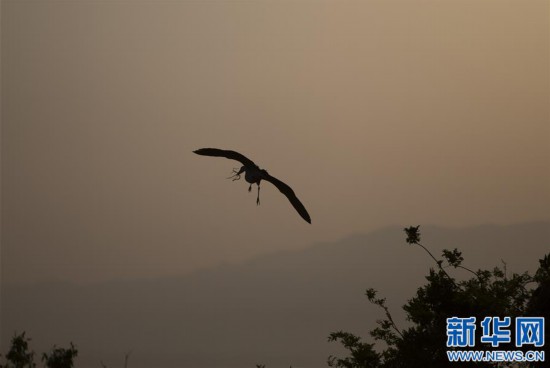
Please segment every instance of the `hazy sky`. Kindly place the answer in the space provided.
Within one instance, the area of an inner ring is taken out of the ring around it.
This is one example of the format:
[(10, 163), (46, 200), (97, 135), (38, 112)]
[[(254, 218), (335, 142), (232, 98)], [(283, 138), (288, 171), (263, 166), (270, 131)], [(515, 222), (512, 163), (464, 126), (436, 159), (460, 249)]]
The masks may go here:
[[(451, 226), (550, 220), (550, 11), (549, 1), (183, 1), (178, 2), (54, 1), (1, 1), (2, 144), (2, 281), (8, 283), (60, 280), (79, 282), (185, 273), (201, 267), (243, 260), (262, 253), (298, 248), (389, 225), (436, 224)], [(292, 186), (312, 216), (312, 226), (303, 221), (276, 188), (264, 182), (260, 207), (245, 183), (225, 180), (237, 162), (194, 155), (192, 150), (202, 147), (236, 149)]]

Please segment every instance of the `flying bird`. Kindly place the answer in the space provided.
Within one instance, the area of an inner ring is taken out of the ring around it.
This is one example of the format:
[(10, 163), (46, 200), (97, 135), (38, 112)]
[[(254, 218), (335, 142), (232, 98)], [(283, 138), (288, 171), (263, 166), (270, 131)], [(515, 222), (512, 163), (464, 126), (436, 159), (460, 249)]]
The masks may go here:
[(240, 180), (241, 174), (245, 173), (245, 179), (250, 185), (248, 191), (250, 192), (252, 188), (252, 184), (257, 184), (257, 205), (260, 205), (260, 183), (262, 179), (273, 184), (279, 191), (285, 195), (302, 218), (309, 223), (311, 223), (311, 219), (306, 209), (297, 197), (291, 187), (271, 175), (265, 170), (260, 168), (252, 161), (243, 155), (235, 151), (212, 148), (203, 148), (193, 151), (193, 152), (199, 155), (221, 157), (238, 161), (243, 165), (239, 170), (233, 168), (233, 175), (227, 179)]

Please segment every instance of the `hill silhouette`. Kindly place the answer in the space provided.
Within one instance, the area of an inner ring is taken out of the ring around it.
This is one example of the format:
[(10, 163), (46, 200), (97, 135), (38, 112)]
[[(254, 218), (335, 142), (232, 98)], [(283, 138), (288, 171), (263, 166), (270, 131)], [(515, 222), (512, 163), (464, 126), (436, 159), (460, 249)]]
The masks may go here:
[[(329, 332), (341, 329), (365, 336), (381, 316), (379, 310), (367, 302), (363, 291), (372, 286), (388, 299), (388, 304), (401, 324), (405, 323), (399, 308), (424, 281), (424, 277), (433, 263), (422, 251), (405, 243), (402, 227), (390, 227), (367, 234), (359, 234), (334, 242), (316, 244), (304, 250), (280, 252), (263, 256), (238, 264), (227, 264), (179, 277), (117, 281), (86, 285), (75, 285), (68, 283), (48, 283), (25, 286), (5, 286), (2, 291), (2, 353), (14, 331), (25, 330), (33, 339), (33, 346), (38, 350), (53, 343), (66, 344), (72, 340), (79, 348), (78, 367), (99, 367), (100, 359), (110, 366), (121, 366), (125, 352), (132, 350), (129, 367), (201, 367), (220, 368), (253, 366), (260, 362), (270, 367), (324, 367), (327, 355), (340, 352), (338, 346), (326, 342)], [(423, 242), (437, 255), (444, 248), (460, 248), (469, 268), (491, 268), (505, 260), (508, 272), (534, 271), (539, 259), (548, 249), (550, 223), (539, 222), (504, 226), (489, 225), (453, 229), (422, 225)], [(450, 270), (460, 277), (460, 270)]]

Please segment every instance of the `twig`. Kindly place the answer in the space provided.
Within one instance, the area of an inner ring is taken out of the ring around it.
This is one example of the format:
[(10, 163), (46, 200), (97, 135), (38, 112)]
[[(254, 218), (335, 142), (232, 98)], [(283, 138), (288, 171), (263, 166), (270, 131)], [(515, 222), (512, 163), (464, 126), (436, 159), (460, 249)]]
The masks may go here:
[(415, 240), (414, 244), (416, 244), (423, 248), (431, 257), (434, 260), (438, 267), (447, 277), (453, 284), (456, 287), (458, 287), (453, 278), (445, 271), (441, 265), (442, 263), (442, 261), (438, 261), (428, 249), (419, 242)]
[(125, 355), (124, 368), (127, 368), (128, 362), (129, 357), (132, 352), (132, 350), (128, 351), (130, 352), (125, 353)]

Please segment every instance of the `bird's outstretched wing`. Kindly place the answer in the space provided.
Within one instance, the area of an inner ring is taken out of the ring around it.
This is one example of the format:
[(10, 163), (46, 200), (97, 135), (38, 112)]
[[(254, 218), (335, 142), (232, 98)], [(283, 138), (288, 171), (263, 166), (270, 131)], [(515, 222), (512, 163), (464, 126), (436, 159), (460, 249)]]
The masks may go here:
[(243, 155), (235, 151), (230, 150), (226, 150), (214, 148), (203, 148), (192, 151), (199, 155), (211, 156), (218, 157), (224, 157), (230, 159), (236, 160), (240, 162), (245, 166), (256, 166), (253, 161), (252, 161)]
[(291, 187), (274, 177), (270, 175), (265, 171), (263, 171), (264, 176), (263, 179), (271, 183), (276, 186), (279, 191), (285, 195), (296, 210), (304, 220), (311, 224), (311, 219), (309, 214), (304, 206), (297, 197)]

